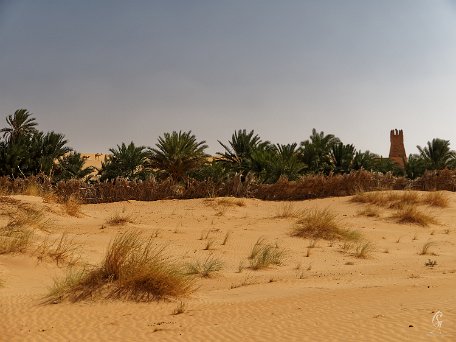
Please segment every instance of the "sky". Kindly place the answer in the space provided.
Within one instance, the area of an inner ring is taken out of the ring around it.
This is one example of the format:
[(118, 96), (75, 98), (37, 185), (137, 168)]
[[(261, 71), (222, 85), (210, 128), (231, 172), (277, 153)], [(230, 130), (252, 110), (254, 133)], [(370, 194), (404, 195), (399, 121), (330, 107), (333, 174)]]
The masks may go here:
[(0, 0), (0, 127), (7, 125), (3, 118), (20, 108), (26, 108), (36, 117), (41, 130), (61, 132), (68, 138), (70, 146), (81, 152), (104, 152), (120, 143), (134, 141), (137, 145), (153, 146), (164, 132), (191, 130), (199, 140), (206, 140), (211, 154), (223, 150), (216, 140), (227, 142), (236, 129), (254, 130), (262, 139), (277, 143), (301, 142), (310, 136), (312, 128), (336, 135), (345, 143), (386, 156), (389, 151), (389, 131), (394, 128), (404, 129), (406, 153), (417, 153), (416, 146), (438, 137), (452, 141), (452, 147), (456, 149), (456, 0), (169, 0), (157, 1), (77, 0)]

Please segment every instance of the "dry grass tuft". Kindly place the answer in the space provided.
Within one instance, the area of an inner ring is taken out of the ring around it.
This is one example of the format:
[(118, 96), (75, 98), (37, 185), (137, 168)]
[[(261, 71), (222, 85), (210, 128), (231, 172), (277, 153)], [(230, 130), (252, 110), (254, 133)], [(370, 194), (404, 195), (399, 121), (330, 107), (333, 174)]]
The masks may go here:
[(449, 206), (449, 198), (444, 192), (440, 191), (431, 192), (421, 195), (417, 192), (408, 190), (409, 191), (397, 191), (381, 192), (377, 191), (373, 192), (367, 192), (358, 194), (352, 197), (351, 201), (354, 202), (374, 205), (391, 209), (401, 210), (405, 208), (423, 204), (436, 207), (445, 208)]
[(420, 204), (421, 200), (421, 199), (418, 193), (413, 191), (409, 191), (411, 190), (400, 193), (401, 194), (397, 195), (396, 201), (403, 203), (405, 205), (415, 205)]
[(22, 253), (26, 252), (32, 241), (33, 231), (27, 228), (23, 227), (7, 227), (0, 228), (0, 254)]
[(351, 251), (354, 247), (353, 243), (345, 242), (340, 246), (343, 252), (347, 253)]
[(360, 210), (358, 213), (358, 215), (362, 216), (371, 217), (380, 217), (380, 212), (378, 208), (371, 206), (369, 206), (364, 209)]
[(78, 261), (80, 257), (78, 253), (81, 247), (81, 245), (75, 243), (74, 239), (69, 239), (67, 234), (63, 233), (60, 238), (56, 239), (52, 241), (47, 237), (39, 244), (33, 254), (35, 255), (39, 261), (43, 261), (47, 259), (50, 259), (56, 262), (57, 265), (61, 265), (63, 263), (69, 265), (75, 265)]
[(421, 255), (425, 255), (432, 254), (434, 253), (430, 253), (430, 248), (436, 245), (436, 243), (432, 241), (427, 241), (422, 247), (418, 254)]
[(63, 205), (65, 212), (69, 215), (75, 217), (79, 217), (81, 204), (79, 200), (73, 196), (70, 196), (67, 201), (64, 202)]
[(250, 262), (250, 269), (256, 270), (266, 268), (272, 265), (281, 265), (286, 256), (286, 252), (282, 249), (277, 246), (267, 242), (264, 238), (260, 237), (254, 245), (252, 249), (248, 258)]
[(32, 182), (30, 183), (29, 183), (23, 192), (24, 195), (35, 196), (40, 196), (41, 194), (41, 189), (36, 183)]
[(46, 191), (48, 192), (44, 192), (41, 196), (43, 198), (43, 202), (46, 203), (57, 203), (59, 202), (59, 198), (58, 198), (57, 194), (51, 191)]
[(365, 192), (359, 193), (355, 195), (351, 198), (351, 201), (357, 203), (372, 204), (380, 206), (384, 206), (388, 201), (388, 197), (386, 193), (382, 192), (375, 191), (373, 192)]
[(299, 215), (299, 211), (295, 209), (295, 208), (292, 202), (285, 202), (287, 203), (282, 203), (276, 210), (276, 212), (273, 218), (278, 218), (282, 219), (291, 218), (297, 218)]
[(422, 212), (413, 206), (408, 206), (403, 209), (398, 211), (392, 216), (398, 223), (405, 224), (417, 224), (423, 226), (427, 226), (430, 224), (435, 224), (437, 223), (436, 219), (428, 214)]
[(0, 203), (8, 205), (19, 205), (21, 202), (19, 200), (6, 196), (0, 196)]
[(351, 202), (369, 204), (392, 209), (401, 209), (405, 206), (414, 205), (420, 204), (421, 199), (418, 193), (413, 191), (405, 191), (399, 192), (391, 191), (385, 192), (376, 191), (372, 192), (367, 192), (358, 194), (352, 197)]
[(184, 302), (180, 301), (176, 308), (173, 310), (172, 315), (177, 315), (181, 314), (185, 312), (187, 308), (187, 306)]
[(185, 274), (192, 275), (198, 275), (202, 277), (207, 278), (211, 277), (212, 273), (220, 271), (223, 267), (223, 262), (211, 255), (202, 261), (196, 261), (192, 263), (187, 263), (185, 266), (186, 270)]
[(423, 200), (422, 198), (423, 203), (427, 204), (427, 205), (436, 207), (445, 208), (449, 206), (449, 199), (447, 195), (443, 192), (436, 191), (438, 192), (430, 192), (423, 196)]
[(247, 274), (242, 282), (241, 282), (237, 284), (231, 284), (230, 289), (235, 289), (240, 287), (252, 285), (256, 283), (256, 281), (252, 278), (250, 274)]
[(375, 251), (375, 249), (374, 245), (370, 242), (364, 242), (357, 245), (355, 250), (354, 255), (357, 258), (366, 259), (370, 257), (371, 253)]
[(11, 204), (15, 207), (15, 211), (8, 212), (9, 220), (6, 226), (0, 228), (0, 254), (21, 253), (26, 252), (32, 241), (33, 233), (32, 228), (41, 228), (43, 214), (39, 211), (28, 205), (16, 202), (15, 200), (12, 201), (5, 201), (9, 204)]
[(9, 221), (6, 228), (15, 228), (13, 229), (22, 228), (32, 228), (43, 229), (45, 222), (42, 221), (44, 217), (43, 212), (30, 205), (23, 203), (19, 203), (16, 208), (16, 210), (9, 212)]
[(119, 214), (120, 213), (116, 213), (107, 220), (106, 221), (107, 224), (115, 226), (120, 226), (125, 225), (128, 223), (133, 223), (133, 221), (129, 215)]
[(425, 266), (428, 267), (432, 268), (436, 266), (437, 265), (437, 261), (435, 260), (428, 259), (425, 263)]
[(128, 231), (115, 237), (108, 247), (104, 259), (100, 265), (93, 267), (88, 267), (75, 271), (70, 270), (67, 276), (61, 280), (57, 280), (44, 302), (58, 302), (67, 299), (73, 302), (97, 297), (106, 298), (119, 298), (140, 301), (148, 301), (187, 295), (193, 290), (193, 280), (184, 274), (181, 267), (174, 261), (164, 256), (162, 248), (154, 246), (152, 238), (144, 239), (138, 231)]
[(337, 215), (326, 209), (321, 210), (315, 209), (302, 214), (295, 225), (291, 234), (293, 236), (315, 239), (336, 240), (336, 239), (349, 240), (356, 240), (360, 237), (358, 232), (342, 229), (337, 219)]
[(220, 206), (228, 206), (228, 207), (232, 206), (245, 207), (246, 205), (245, 201), (243, 199), (227, 198), (221, 198), (216, 200), (216, 204)]

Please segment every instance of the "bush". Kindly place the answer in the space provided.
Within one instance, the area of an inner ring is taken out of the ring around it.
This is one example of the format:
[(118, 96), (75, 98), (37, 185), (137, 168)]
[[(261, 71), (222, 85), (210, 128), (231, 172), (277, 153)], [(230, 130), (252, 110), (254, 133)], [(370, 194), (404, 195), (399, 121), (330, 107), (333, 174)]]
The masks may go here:
[(78, 271), (71, 271), (64, 279), (56, 281), (53, 288), (45, 299), (46, 302), (57, 302), (67, 299), (71, 301), (78, 301), (99, 296), (103, 298), (120, 298), (141, 301), (149, 301), (172, 297), (179, 297), (190, 293), (194, 287), (192, 279), (183, 274), (181, 267), (176, 263), (163, 255), (163, 249), (152, 245), (152, 239), (145, 239), (136, 231), (129, 231), (125, 233), (117, 235), (108, 248), (104, 259), (100, 265), (93, 267), (87, 267)]
[(259, 238), (252, 248), (251, 252), (249, 256), (250, 262), (250, 267), (255, 270), (266, 268), (272, 265), (281, 265), (285, 257), (285, 251), (277, 246), (275, 246), (269, 243), (263, 238)]
[(425, 195), (424, 194), (423, 202), (428, 205), (436, 207), (445, 208), (449, 206), (449, 199), (447, 195), (445, 193), (441, 192), (430, 192)]
[(427, 226), (430, 224), (434, 224), (438, 222), (431, 216), (420, 211), (416, 207), (408, 206), (403, 209), (399, 210), (392, 216), (398, 223), (405, 224), (417, 224), (423, 226)]
[(9, 228), (5, 227), (0, 229), (0, 254), (23, 253), (27, 250), (30, 245), (33, 233), (30, 229), (24, 228)]
[(359, 238), (359, 233), (349, 230), (341, 228), (337, 215), (326, 209), (321, 210), (319, 209), (314, 209), (304, 213), (302, 215), (298, 220), (293, 228), (291, 235), (294, 236), (312, 239), (317, 239), (334, 240), (338, 239), (343, 240), (355, 240)]
[(223, 266), (223, 262), (216, 258), (211, 255), (204, 260), (186, 264), (186, 274), (191, 275), (199, 275), (202, 277), (208, 278), (213, 274), (211, 273), (217, 272), (221, 270)]

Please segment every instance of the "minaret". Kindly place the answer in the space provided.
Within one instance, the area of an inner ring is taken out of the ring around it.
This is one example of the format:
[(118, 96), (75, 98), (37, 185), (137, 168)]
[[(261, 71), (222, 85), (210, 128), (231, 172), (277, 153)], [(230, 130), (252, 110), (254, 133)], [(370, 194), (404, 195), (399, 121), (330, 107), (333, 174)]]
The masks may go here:
[(390, 147), (389, 158), (401, 167), (404, 168), (404, 164), (407, 160), (404, 144), (403, 132), (404, 131), (395, 129), (390, 131), (390, 143), (391, 143)]

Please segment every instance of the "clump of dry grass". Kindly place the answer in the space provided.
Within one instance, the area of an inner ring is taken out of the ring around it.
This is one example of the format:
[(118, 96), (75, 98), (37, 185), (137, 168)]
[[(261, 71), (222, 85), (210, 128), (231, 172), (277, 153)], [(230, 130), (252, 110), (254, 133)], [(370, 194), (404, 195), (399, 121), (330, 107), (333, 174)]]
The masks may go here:
[(70, 265), (75, 265), (79, 259), (78, 251), (80, 250), (81, 246), (74, 242), (74, 238), (72, 239), (68, 238), (68, 234), (64, 233), (60, 237), (54, 240), (51, 240), (47, 237), (39, 244), (33, 254), (36, 256), (39, 261), (43, 261), (48, 258), (56, 262), (57, 265), (61, 265), (63, 263)]
[(26, 252), (32, 241), (33, 231), (27, 228), (23, 227), (7, 227), (0, 228), (0, 254), (22, 253)]
[(336, 215), (328, 209), (315, 209), (304, 213), (300, 217), (293, 228), (291, 235), (294, 236), (315, 239), (336, 240), (334, 239), (351, 240), (357, 240), (359, 237), (359, 233), (357, 232), (342, 228), (339, 223)]
[(198, 275), (202, 277), (207, 278), (211, 277), (212, 273), (220, 271), (223, 267), (223, 262), (211, 255), (205, 259), (201, 261), (198, 260), (192, 263), (188, 263), (185, 265), (186, 271), (185, 273), (189, 275)]
[(23, 193), (24, 195), (35, 196), (40, 196), (41, 194), (41, 189), (39, 185), (34, 182), (30, 182), (24, 190)]
[(187, 306), (184, 302), (180, 301), (176, 308), (173, 310), (172, 315), (177, 315), (181, 314), (185, 312), (187, 308)]
[(347, 242), (345, 242), (340, 246), (343, 252), (347, 253), (354, 248), (354, 247), (353, 243)]
[(406, 205), (415, 205), (420, 203), (421, 201), (421, 199), (418, 193), (414, 191), (412, 191), (408, 190), (410, 191), (405, 191), (396, 196), (395, 200), (405, 204)]
[(43, 198), (43, 202), (46, 203), (58, 203), (59, 199), (56, 193), (55, 193), (51, 191), (46, 191), (48, 192), (44, 192), (41, 196)]
[(27, 205), (25, 205), (13, 201), (8, 203), (17, 206), (15, 211), (9, 212), (9, 220), (6, 226), (0, 228), (0, 254), (19, 253), (25, 253), (32, 241), (33, 231), (31, 228), (36, 227), (41, 228), (43, 214), (39, 211)]
[(440, 191), (431, 192), (421, 195), (417, 192), (408, 190), (408, 191), (397, 192), (393, 191), (385, 192), (371, 192), (361, 193), (353, 196), (351, 200), (352, 202), (368, 204), (399, 210), (412, 206), (423, 204), (431, 206), (443, 208), (448, 207), (449, 203), (449, 198), (444, 192)]
[(419, 194), (416, 192), (412, 191), (394, 192), (396, 191), (383, 192), (376, 191), (372, 192), (359, 193), (353, 196), (351, 200), (352, 202), (368, 204), (389, 208), (394, 209), (400, 209), (404, 207), (404, 206), (420, 204), (421, 200)]
[(399, 223), (404, 224), (417, 224), (423, 226), (427, 226), (430, 224), (435, 224), (437, 223), (436, 219), (432, 216), (428, 214), (422, 212), (413, 206), (408, 206), (400, 210), (391, 216)]
[(285, 250), (277, 246), (267, 242), (264, 238), (260, 237), (256, 242), (253, 247), (248, 258), (250, 262), (250, 269), (256, 270), (266, 268), (272, 265), (281, 265), (286, 255)]
[(374, 245), (370, 242), (366, 241), (357, 245), (355, 250), (354, 255), (357, 258), (365, 259), (369, 258), (372, 252), (376, 250), (375, 249)]
[(436, 266), (437, 265), (437, 261), (435, 260), (428, 259), (425, 263), (425, 266), (428, 267), (432, 268)]
[(358, 215), (362, 216), (371, 217), (380, 217), (380, 212), (378, 208), (371, 206), (369, 206), (363, 209), (358, 212)]
[(234, 206), (243, 207), (247, 205), (243, 199), (229, 198), (221, 198), (216, 200), (216, 204), (220, 206), (228, 206), (226, 207)]
[(172, 297), (179, 297), (187, 294), (193, 290), (193, 280), (184, 274), (181, 267), (174, 261), (163, 255), (164, 250), (152, 244), (153, 238), (144, 239), (138, 231), (128, 231), (115, 237), (108, 247), (104, 258), (100, 265), (92, 267), (87, 267), (76, 271), (71, 270), (65, 278), (56, 281), (54, 286), (46, 297), (44, 302), (58, 302), (67, 299), (73, 302), (97, 297), (106, 298), (120, 298), (141, 301), (149, 301)]
[(422, 247), (418, 254), (421, 255), (426, 255), (431, 254), (430, 252), (430, 248), (436, 245), (436, 243), (432, 241), (427, 241)]
[(115, 226), (119, 226), (124, 225), (128, 223), (132, 223), (133, 222), (130, 216), (118, 213), (116, 213), (108, 219), (106, 221), (107, 224)]
[(256, 283), (256, 281), (252, 278), (250, 274), (247, 274), (242, 282), (241, 282), (237, 284), (232, 284), (230, 285), (230, 289), (235, 289), (240, 287), (252, 285)]
[(0, 203), (8, 205), (19, 205), (21, 202), (18, 200), (17, 199), (6, 196), (0, 196)]
[(422, 202), (430, 206), (445, 208), (449, 206), (449, 199), (447, 195), (443, 192), (438, 191), (434, 192), (430, 192), (423, 196)]
[(220, 198), (215, 200), (213, 199), (209, 199), (205, 200), (205, 204), (206, 203), (216, 211), (215, 216), (224, 216), (227, 211), (229, 207), (242, 207), (246, 206), (245, 200), (241, 199), (233, 198)]
[(67, 214), (71, 216), (78, 217), (80, 213), (80, 209), (81, 205), (80, 201), (75, 197), (74, 196), (70, 196), (63, 204), (64, 209)]
[(295, 208), (292, 202), (285, 202), (287, 203), (282, 203), (276, 210), (276, 212), (273, 218), (282, 218), (280, 219), (289, 218), (295, 218), (299, 216), (299, 211), (295, 209)]
[(380, 206), (384, 206), (388, 201), (387, 193), (375, 191), (373, 192), (365, 192), (359, 193), (355, 195), (351, 198), (351, 201), (357, 203), (372, 204)]
[(43, 220), (44, 216), (43, 212), (30, 205), (23, 203), (19, 203), (14, 211), (9, 212), (9, 221), (6, 227), (9, 228), (23, 228), (21, 227), (31, 228), (44, 229), (44, 224)]

